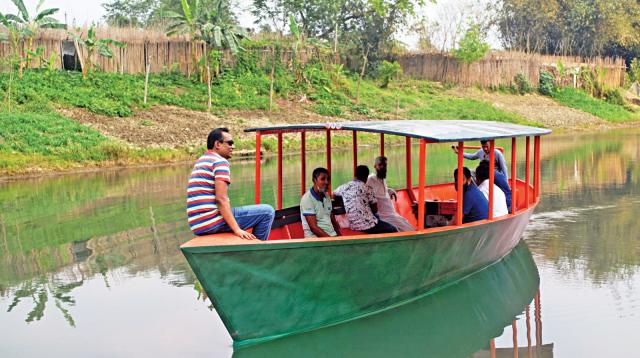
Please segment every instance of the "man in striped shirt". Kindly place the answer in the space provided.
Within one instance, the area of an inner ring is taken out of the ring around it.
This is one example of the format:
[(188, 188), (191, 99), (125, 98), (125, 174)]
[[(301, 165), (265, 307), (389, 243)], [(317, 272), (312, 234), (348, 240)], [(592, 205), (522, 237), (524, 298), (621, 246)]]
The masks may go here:
[[(244, 206), (235, 208), (231, 207), (228, 195), (228, 188), (231, 183), (230, 165), (228, 161), (232, 156), (233, 146), (233, 139), (227, 128), (217, 128), (210, 132), (207, 141), (207, 150), (196, 162), (190, 177), (187, 192), (187, 208), (188, 222), (192, 231), (197, 235), (205, 235), (223, 232), (230, 232), (243, 239), (251, 239), (268, 240), (275, 213), (273, 207), (265, 204)], [(253, 227), (253, 233), (244, 231)]]

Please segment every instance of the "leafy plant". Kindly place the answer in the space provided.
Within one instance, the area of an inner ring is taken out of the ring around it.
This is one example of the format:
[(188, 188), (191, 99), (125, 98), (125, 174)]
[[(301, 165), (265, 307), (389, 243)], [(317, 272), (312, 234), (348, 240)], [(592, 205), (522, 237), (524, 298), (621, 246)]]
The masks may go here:
[(385, 60), (376, 68), (376, 77), (381, 81), (380, 86), (382, 88), (387, 88), (391, 80), (395, 78), (403, 73), (402, 69), (399, 63), (394, 61), (395, 62), (389, 62)]
[(517, 89), (517, 92), (521, 95), (528, 94), (526, 93), (531, 93), (535, 90), (531, 84), (528, 79), (524, 74), (520, 73), (514, 77), (514, 81)]
[(634, 58), (630, 63), (628, 71), (629, 79), (631, 83), (638, 82), (640, 82), (640, 62), (638, 58)]
[(472, 24), (467, 30), (458, 44), (458, 48), (453, 50), (453, 54), (455, 58), (464, 63), (469, 64), (477, 61), (483, 58), (489, 50), (490, 48), (489, 44), (485, 42), (480, 30), (480, 25), (476, 24)]
[(113, 52), (109, 45), (113, 45), (117, 47), (122, 48), (126, 46), (124, 43), (110, 39), (97, 39), (95, 31), (95, 26), (93, 23), (89, 28), (87, 32), (86, 38), (82, 38), (82, 33), (79, 34), (75, 33), (70, 33), (78, 44), (83, 46), (87, 49), (82, 65), (82, 70), (83, 78), (87, 78), (88, 73), (94, 69), (93, 58), (96, 50), (101, 57), (113, 58)]
[(0, 15), (0, 21), (8, 30), (8, 39), (11, 43), (14, 51), (18, 51), (18, 45), (23, 39), (25, 47), (20, 52), (19, 75), (22, 79), (23, 67), (29, 67), (35, 51), (33, 48), (33, 38), (40, 29), (51, 28), (65, 29), (66, 25), (59, 22), (51, 16), (60, 10), (57, 8), (50, 8), (40, 11), (43, 4), (44, 0), (39, 1), (36, 8), (36, 15), (32, 18), (25, 7), (23, 0), (12, 0), (18, 11), (18, 15), (12, 14)]
[(555, 79), (554, 75), (552, 73), (542, 70), (544, 71), (540, 71), (539, 80), (539, 91), (542, 95), (551, 96), (553, 95), (557, 88), (556, 86)]
[(624, 106), (625, 102), (623, 97), (619, 89), (610, 89), (605, 91), (605, 99), (607, 102), (615, 105)]

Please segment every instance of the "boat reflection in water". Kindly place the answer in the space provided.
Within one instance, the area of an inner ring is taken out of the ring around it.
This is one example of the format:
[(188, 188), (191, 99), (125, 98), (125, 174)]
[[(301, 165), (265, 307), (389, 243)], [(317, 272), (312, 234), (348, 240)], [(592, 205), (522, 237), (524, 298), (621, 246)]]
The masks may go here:
[[(514, 356), (518, 352), (511, 348), (495, 348), (493, 338), (501, 336), (505, 327), (516, 325), (515, 317), (527, 309), (533, 299), (539, 297), (539, 275), (530, 251), (524, 242), (520, 242), (517, 247), (503, 259), (468, 277), (419, 300), (384, 312), (338, 325), (238, 349), (234, 353), (234, 357), (253, 357), (312, 356), (385, 357), (392, 356), (411, 357), (415, 356), (430, 357), (470, 357)], [(550, 346), (525, 349), (519, 356), (545, 357), (549, 355)], [(535, 314), (536, 333), (541, 331), (539, 315)], [(535, 312), (539, 314), (539, 304), (535, 304)], [(541, 341), (536, 335), (536, 343), (541, 345)], [(514, 338), (515, 347), (518, 341)]]

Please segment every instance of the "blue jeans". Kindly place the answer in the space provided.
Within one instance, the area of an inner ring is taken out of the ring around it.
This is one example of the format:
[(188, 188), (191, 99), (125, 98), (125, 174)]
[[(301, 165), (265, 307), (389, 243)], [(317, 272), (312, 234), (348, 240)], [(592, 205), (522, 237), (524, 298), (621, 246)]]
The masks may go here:
[[(267, 240), (269, 236), (271, 228), (275, 215), (275, 211), (270, 205), (264, 204), (260, 204), (258, 205), (250, 205), (234, 208), (232, 208), (232, 213), (237, 223), (242, 230), (253, 228), (253, 234), (260, 240)], [(221, 226), (207, 233), (208, 234), (224, 232), (232, 232), (231, 228), (226, 223)]]

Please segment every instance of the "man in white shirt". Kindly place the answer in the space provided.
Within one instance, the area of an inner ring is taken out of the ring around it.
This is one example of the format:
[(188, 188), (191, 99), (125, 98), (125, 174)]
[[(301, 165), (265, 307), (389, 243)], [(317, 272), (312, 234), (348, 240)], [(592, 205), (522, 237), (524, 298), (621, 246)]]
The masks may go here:
[[(495, 218), (506, 215), (509, 213), (507, 205), (506, 197), (503, 191), (494, 183), (493, 188), (493, 217)], [(481, 165), (476, 168), (476, 180), (478, 188), (484, 195), (488, 201), (489, 195), (489, 165)]]
[(388, 188), (386, 181), (387, 167), (387, 158), (383, 156), (375, 158), (374, 168), (377, 172), (369, 176), (367, 180), (367, 184), (371, 189), (377, 201), (378, 214), (381, 219), (395, 226), (400, 231), (412, 231), (416, 230), (407, 220), (395, 211), (393, 200), (397, 200), (396, 192), (392, 189)]

